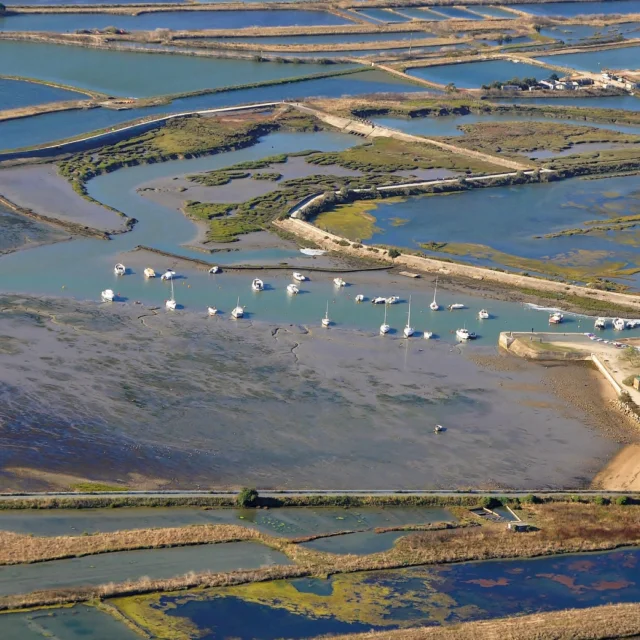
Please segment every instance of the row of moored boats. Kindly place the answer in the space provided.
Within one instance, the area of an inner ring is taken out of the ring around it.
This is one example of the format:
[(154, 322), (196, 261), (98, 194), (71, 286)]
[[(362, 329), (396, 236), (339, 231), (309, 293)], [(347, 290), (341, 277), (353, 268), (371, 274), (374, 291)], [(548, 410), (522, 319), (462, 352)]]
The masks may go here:
[[(618, 331), (635, 328), (640, 325), (640, 320), (626, 320), (620, 317), (611, 319), (611, 325), (613, 329)], [(604, 330), (609, 327), (609, 319), (604, 317), (599, 317), (595, 320), (594, 325), (595, 329)], [(549, 324), (561, 324), (564, 320), (564, 315), (560, 312), (555, 312), (549, 315)]]

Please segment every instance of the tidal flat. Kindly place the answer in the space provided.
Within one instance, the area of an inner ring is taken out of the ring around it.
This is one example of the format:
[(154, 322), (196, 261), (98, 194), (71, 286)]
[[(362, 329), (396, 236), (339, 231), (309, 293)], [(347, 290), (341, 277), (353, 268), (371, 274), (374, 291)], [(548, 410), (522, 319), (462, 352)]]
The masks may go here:
[(47, 224), (42, 224), (18, 215), (0, 204), (0, 255), (21, 249), (32, 248), (41, 245), (68, 239), (69, 235)]
[[(606, 407), (595, 416), (547, 384), (545, 367), (518, 361), (498, 362), (488, 367), (475, 355), (443, 342), (384, 340), (367, 333), (335, 329), (329, 332), (286, 323), (264, 324), (251, 318), (236, 323), (223, 317), (211, 322), (198, 313), (180, 312), (172, 316), (135, 304), (105, 306), (64, 299), (0, 296), (2, 349), (0, 353), (1, 489), (8, 490), (67, 487), (84, 479), (153, 488), (229, 486), (241, 484), (278, 487), (339, 489), (354, 486), (374, 489), (444, 487), (583, 487), (619, 446), (597, 431), (608, 423)], [(600, 380), (578, 367), (559, 386), (590, 389), (597, 399)], [(435, 423), (448, 425), (445, 437), (433, 434)]]

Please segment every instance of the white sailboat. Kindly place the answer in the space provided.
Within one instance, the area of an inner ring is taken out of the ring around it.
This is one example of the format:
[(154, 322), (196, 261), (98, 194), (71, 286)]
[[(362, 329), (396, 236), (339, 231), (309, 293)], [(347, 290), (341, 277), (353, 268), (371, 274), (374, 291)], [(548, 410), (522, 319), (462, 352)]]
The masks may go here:
[(355, 302), (358, 303), (363, 302), (365, 298), (363, 294), (357, 294), (355, 297)]
[(387, 334), (390, 330), (390, 326), (387, 322), (387, 305), (385, 305), (384, 319), (383, 323), (380, 327), (380, 334), (383, 335)]
[(145, 268), (143, 274), (144, 272), (144, 277), (148, 279), (151, 278), (155, 278), (156, 276), (156, 272), (151, 268)]
[(386, 304), (394, 304), (398, 303), (400, 299), (399, 296), (391, 296), (386, 299)]
[(322, 320), (322, 326), (325, 327), (329, 327), (331, 323), (331, 320), (329, 319), (328, 312), (328, 301), (327, 301), (325, 317)]
[(112, 289), (107, 289), (103, 291), (102, 290), (101, 295), (102, 301), (107, 302), (111, 302), (115, 299), (115, 295)]
[(372, 304), (387, 304), (387, 299), (384, 297), (381, 296), (377, 296), (371, 299)]
[(114, 269), (114, 273), (117, 275), (121, 276), (126, 274), (126, 268), (123, 264), (119, 263), (115, 265)]
[(175, 299), (173, 279), (171, 279), (171, 298), (165, 302), (165, 307), (169, 310), (174, 310), (177, 308), (177, 304)]
[(167, 269), (163, 274), (160, 279), (164, 281), (168, 280), (172, 280), (176, 274), (175, 271), (171, 270), (172, 269)]
[(438, 281), (436, 277), (436, 279), (433, 301), (429, 305), (431, 310), (433, 311), (437, 311), (440, 309), (440, 305), (436, 302), (437, 286)]
[(414, 335), (414, 329), (411, 325), (410, 319), (411, 309), (411, 295), (409, 299), (409, 304), (408, 315), (407, 324), (405, 327), (403, 332), (405, 337), (408, 338)]
[(488, 311), (485, 309), (481, 309), (478, 314), (478, 318), (482, 320), (487, 319), (489, 319), (490, 315)]
[(306, 276), (298, 272), (293, 272), (292, 276), (293, 278), (294, 279), (301, 282), (307, 280)]
[(244, 308), (240, 306), (239, 301), (239, 296), (238, 298), (236, 307), (232, 310), (231, 315), (234, 319), (242, 318), (244, 314)]
[(345, 287), (346, 285), (346, 283), (343, 278), (337, 277), (333, 279), (334, 285), (338, 287)]
[(295, 295), (299, 293), (299, 288), (294, 284), (288, 284), (286, 288), (288, 293), (292, 295)]
[(430, 340), (433, 336), (433, 332), (431, 331), (425, 331), (423, 335), (424, 339)]
[(257, 278), (252, 281), (252, 285), (251, 286), (253, 291), (263, 291), (264, 289), (264, 285), (263, 281)]
[(616, 330), (623, 330), (627, 328), (627, 324), (625, 320), (621, 318), (615, 318), (613, 321), (613, 328)]

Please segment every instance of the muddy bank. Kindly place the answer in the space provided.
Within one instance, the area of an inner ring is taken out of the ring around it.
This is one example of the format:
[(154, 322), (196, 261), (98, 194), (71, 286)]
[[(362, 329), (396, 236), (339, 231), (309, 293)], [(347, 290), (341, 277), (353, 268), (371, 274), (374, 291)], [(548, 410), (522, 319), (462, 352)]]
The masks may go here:
[(0, 255), (20, 250), (33, 248), (44, 245), (71, 239), (69, 235), (57, 228), (18, 215), (13, 211), (0, 203)]
[(593, 488), (605, 490), (624, 491), (640, 491), (640, 444), (631, 444), (618, 453), (597, 475), (594, 479), (593, 484)]
[(76, 226), (107, 232), (121, 232), (126, 230), (126, 218), (119, 216), (114, 212), (98, 204), (87, 201), (74, 191), (68, 181), (58, 175), (56, 166), (40, 165), (27, 166), (0, 170), (0, 193), (17, 206), (49, 218)]
[[(17, 490), (60, 486), (42, 472), (72, 477), (137, 486), (141, 478), (153, 478), (166, 489), (222, 487), (252, 484), (262, 487), (328, 488), (445, 488), (462, 487), (567, 488), (587, 486), (594, 472), (618, 449), (616, 445), (593, 429), (588, 415), (544, 389), (544, 369), (524, 363), (519, 371), (486, 371), (447, 343), (388, 341), (354, 331), (306, 329), (289, 325), (266, 325), (248, 319), (237, 323), (225, 318), (208, 320), (198, 313), (157, 313), (140, 305), (101, 305), (66, 300), (1, 295), (0, 336), (0, 468), (0, 488)], [(446, 438), (433, 435), (435, 423), (448, 424)], [(20, 476), (6, 469), (21, 468)]]

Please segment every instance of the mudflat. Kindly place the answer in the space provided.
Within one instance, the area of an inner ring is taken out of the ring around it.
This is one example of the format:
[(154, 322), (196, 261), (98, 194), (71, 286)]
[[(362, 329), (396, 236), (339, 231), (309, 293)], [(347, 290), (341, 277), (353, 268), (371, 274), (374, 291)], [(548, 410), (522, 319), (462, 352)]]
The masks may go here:
[(607, 466), (598, 473), (594, 480), (593, 485), (595, 488), (614, 491), (640, 491), (640, 444), (631, 444), (622, 449), (610, 462)]
[[(297, 325), (260, 323), (250, 318), (236, 322), (224, 317), (210, 319), (187, 311), (171, 314), (135, 304), (106, 305), (63, 299), (0, 295), (0, 488), (7, 490), (69, 487), (75, 478), (117, 483), (131, 487), (202, 488), (252, 484), (260, 487), (396, 489), (453, 487), (574, 488), (587, 486), (595, 473), (619, 446), (598, 433), (598, 419), (544, 387), (545, 367), (520, 361), (517, 368), (487, 367), (472, 361), (453, 345), (437, 342), (389, 340), (357, 331), (308, 329)], [(434, 435), (434, 424), (445, 424), (448, 431)], [(564, 372), (570, 385), (571, 371)]]

